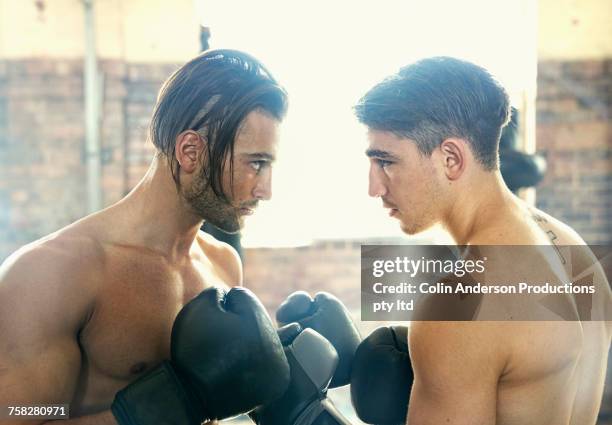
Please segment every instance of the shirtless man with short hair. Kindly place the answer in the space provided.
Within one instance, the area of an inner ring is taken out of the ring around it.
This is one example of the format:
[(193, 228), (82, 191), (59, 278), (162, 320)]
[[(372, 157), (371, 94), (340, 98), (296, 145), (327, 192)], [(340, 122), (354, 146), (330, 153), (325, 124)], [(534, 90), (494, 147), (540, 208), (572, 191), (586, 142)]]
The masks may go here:
[[(486, 70), (471, 63), (448, 57), (436, 57), (422, 60), (404, 68), (371, 89), (356, 106), (357, 118), (368, 127), (369, 195), (381, 198), (390, 215), (398, 220), (403, 231), (412, 235), (439, 223), (450, 233), (458, 245), (585, 245), (583, 239), (568, 226), (523, 202), (509, 191), (502, 179), (498, 165), (498, 144), (501, 131), (509, 117), (509, 99), (505, 90)], [(412, 321), (408, 338), (414, 377), (408, 408), (407, 423), (414, 425), (442, 424), (497, 425), (591, 425), (595, 424), (602, 396), (608, 353), (612, 334), (609, 284), (599, 266), (595, 274), (596, 291), (593, 301), (593, 321), (582, 321), (572, 294), (563, 299), (571, 307), (572, 321), (512, 322), (456, 322)], [(503, 255), (494, 259), (498, 276), (518, 266)], [(553, 274), (556, 268), (546, 257), (537, 258), (539, 272)], [(585, 247), (583, 262), (593, 261), (589, 250)]]
[[(69, 403), (71, 419), (66, 423), (83, 424), (115, 424), (115, 418), (109, 409), (117, 392), (144, 375), (170, 356), (170, 333), (178, 311), (206, 288), (242, 285), (241, 262), (233, 249), (199, 230), (204, 219), (230, 233), (240, 230), (245, 216), (252, 214), (258, 202), (271, 197), (271, 167), (276, 155), (279, 124), (286, 112), (286, 92), (256, 59), (238, 51), (220, 50), (205, 53), (188, 62), (171, 76), (161, 89), (150, 126), (149, 138), (156, 147), (156, 154), (147, 173), (133, 190), (117, 203), (21, 248), (6, 260), (0, 269), (0, 406)], [(263, 378), (273, 376), (275, 370), (262, 370)]]

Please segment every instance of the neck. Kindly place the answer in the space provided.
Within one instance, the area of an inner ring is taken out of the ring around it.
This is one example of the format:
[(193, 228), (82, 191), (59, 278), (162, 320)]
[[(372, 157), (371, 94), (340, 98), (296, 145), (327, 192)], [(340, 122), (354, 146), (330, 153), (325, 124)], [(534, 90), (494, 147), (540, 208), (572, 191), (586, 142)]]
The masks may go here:
[(513, 203), (513, 196), (504, 183), (499, 171), (488, 172), (484, 171), (478, 171), (461, 187), (442, 223), (458, 245), (468, 245), (478, 239), (478, 235), (485, 234), (498, 224), (503, 215)]
[(121, 215), (128, 218), (123, 220), (122, 227), (125, 235), (129, 235), (129, 243), (142, 246), (162, 254), (170, 259), (176, 259), (187, 256), (202, 224), (202, 219), (191, 210), (178, 192), (176, 186), (165, 157), (157, 155), (153, 160), (146, 174), (133, 190), (113, 207), (123, 210)]

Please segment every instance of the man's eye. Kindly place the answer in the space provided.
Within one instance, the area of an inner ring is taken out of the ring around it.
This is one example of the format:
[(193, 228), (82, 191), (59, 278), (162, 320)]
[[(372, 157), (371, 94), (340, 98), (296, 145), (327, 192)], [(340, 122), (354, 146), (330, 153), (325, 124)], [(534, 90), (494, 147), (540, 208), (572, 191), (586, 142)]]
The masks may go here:
[(390, 161), (379, 159), (375, 159), (376, 163), (382, 168), (385, 168), (392, 164), (392, 162)]
[(257, 161), (251, 161), (250, 164), (253, 169), (257, 172), (258, 172), (264, 167), (267, 165), (267, 161), (264, 161), (261, 160)]

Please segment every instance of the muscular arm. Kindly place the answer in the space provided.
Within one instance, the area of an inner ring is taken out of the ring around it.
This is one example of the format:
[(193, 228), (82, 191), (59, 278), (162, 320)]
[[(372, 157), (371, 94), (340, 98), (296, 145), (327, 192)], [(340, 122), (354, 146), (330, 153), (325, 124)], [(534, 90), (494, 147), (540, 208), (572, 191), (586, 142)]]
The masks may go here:
[[(87, 314), (89, 295), (84, 286), (77, 284), (78, 269), (69, 269), (70, 257), (60, 249), (46, 245), (39, 245), (21, 250), (9, 258), (0, 268), (0, 406), (15, 405), (30, 405), (70, 403), (75, 392), (81, 364), (80, 350), (77, 341), (77, 333)], [(17, 421), (12, 423), (42, 423), (43, 421)]]
[(408, 421), (410, 425), (430, 425), (438, 424), (461, 425), (494, 425), (496, 420), (497, 383), (505, 362), (496, 345), (499, 332), (493, 324), (469, 322), (413, 322), (409, 336), (409, 344), (415, 377), (409, 404)]

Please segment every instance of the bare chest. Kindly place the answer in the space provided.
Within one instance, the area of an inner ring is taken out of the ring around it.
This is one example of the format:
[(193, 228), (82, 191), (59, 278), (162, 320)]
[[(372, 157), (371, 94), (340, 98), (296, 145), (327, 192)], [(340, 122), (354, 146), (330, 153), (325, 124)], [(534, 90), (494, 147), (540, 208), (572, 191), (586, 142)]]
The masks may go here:
[(213, 269), (197, 261), (180, 267), (170, 267), (162, 261), (154, 261), (147, 258), (132, 258), (128, 257), (111, 260), (103, 272), (103, 278), (92, 315), (78, 337), (82, 355), (82, 364), (76, 396), (71, 410), (85, 414), (104, 409), (109, 407), (116, 392), (138, 377), (155, 367), (163, 360), (169, 358), (171, 330), (175, 317), (183, 306), (205, 288), (212, 286), (226, 286)]

